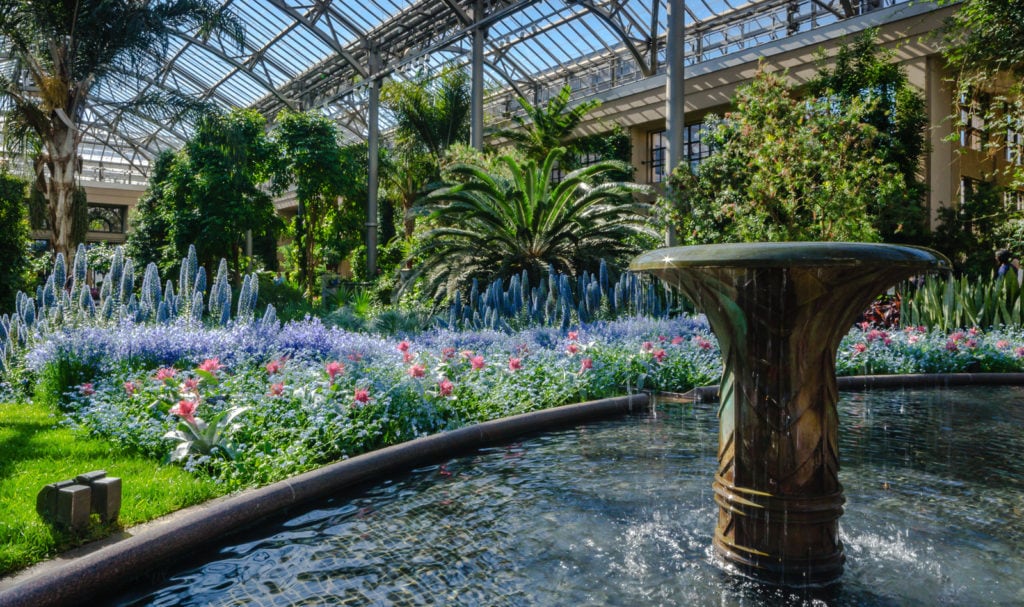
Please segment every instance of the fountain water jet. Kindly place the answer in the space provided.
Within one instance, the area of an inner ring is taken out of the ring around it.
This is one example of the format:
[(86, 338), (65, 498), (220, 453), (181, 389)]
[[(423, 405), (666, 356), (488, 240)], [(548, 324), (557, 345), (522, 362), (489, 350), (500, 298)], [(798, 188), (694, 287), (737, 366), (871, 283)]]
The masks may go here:
[(824, 585), (840, 579), (845, 557), (837, 526), (845, 501), (839, 480), (838, 427), (835, 358), (842, 337), (877, 295), (898, 281), (926, 271), (950, 269), (948, 258), (924, 248), (882, 244), (793, 242), (702, 245), (655, 250), (636, 257), (629, 269), (650, 272), (680, 290), (703, 309), (719, 342), (725, 366), (720, 391), (718, 467), (713, 485), (719, 516), (714, 538), (715, 551), (727, 562), (759, 580), (787, 585)]

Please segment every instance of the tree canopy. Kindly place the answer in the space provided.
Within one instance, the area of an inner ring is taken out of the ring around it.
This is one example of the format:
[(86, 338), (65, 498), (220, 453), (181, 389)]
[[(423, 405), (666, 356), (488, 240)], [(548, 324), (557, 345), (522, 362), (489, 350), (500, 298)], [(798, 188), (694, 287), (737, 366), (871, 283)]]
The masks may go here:
[(350, 200), (343, 201), (344, 209), (339, 209), (338, 199), (342, 194), (346, 174), (342, 172), (342, 150), (337, 141), (337, 129), (333, 122), (323, 115), (285, 111), (279, 115), (273, 133), (274, 138), (281, 147), (284, 165), (280, 174), (278, 187), (282, 188), (294, 184), (296, 188), (297, 213), (291, 230), (298, 259), (298, 281), (309, 299), (316, 291), (315, 284), (323, 257), (323, 247), (331, 235), (330, 227), (335, 212), (359, 213), (359, 207)]
[(856, 97), (839, 107), (827, 99), (800, 100), (786, 84), (782, 76), (761, 69), (751, 84), (738, 88), (733, 111), (721, 118), (709, 117), (707, 139), (714, 152), (691, 173), (687, 162), (676, 168), (671, 175), (666, 200), (682, 242), (689, 244), (754, 241), (876, 241), (880, 239), (869, 212), (875, 200), (897, 198), (901, 185), (899, 166), (880, 158), (873, 148), (879, 132), (866, 118), (873, 106)]
[(925, 198), (927, 186), (918, 174), (926, 147), (925, 133), (928, 125), (928, 118), (923, 95), (909, 83), (905, 70), (893, 57), (893, 52), (879, 47), (876, 30), (869, 29), (857, 37), (852, 43), (841, 46), (834, 58), (834, 67), (830, 68), (823, 63), (815, 77), (808, 83), (807, 90), (811, 96), (836, 103), (841, 110), (847, 111), (855, 99), (867, 104), (861, 120), (876, 129), (872, 146), (882, 162), (894, 164), (900, 171), (891, 178), (901, 180), (901, 187), (869, 201), (867, 209), (875, 228), (884, 241), (924, 245), (928, 238)]
[(467, 143), (469, 138), (469, 114), (471, 106), (468, 75), (465, 70), (446, 70), (434, 80), (424, 77), (401, 81), (389, 81), (382, 90), (382, 104), (393, 112), (396, 120), (396, 139), (398, 144), (427, 152), (439, 163), (446, 150), (455, 143)]
[[(943, 55), (956, 75), (957, 110), (953, 117), (963, 127), (967, 122), (979, 117), (984, 125), (984, 146), (990, 154), (997, 155), (1009, 146), (1016, 146), (1018, 157), (1024, 153), (1021, 140), (1010, 141), (1011, 134), (1024, 137), (1024, 3), (1019, 0), (966, 0), (949, 19), (944, 30), (942, 44)], [(1006, 166), (1006, 183), (1024, 190), (1024, 165), (1019, 160)]]
[(941, 44), (943, 55), (955, 75), (954, 106), (951, 121), (962, 129), (973, 130), (981, 149), (968, 145), (960, 151), (964, 153), (980, 152), (989, 162), (982, 163), (991, 171), (973, 177), (981, 177), (981, 182), (962, 181), (961, 203), (939, 210), (941, 222), (936, 234), (935, 247), (949, 256), (960, 271), (985, 274), (993, 268), (992, 256), (995, 249), (1008, 247), (1017, 255), (1024, 254), (1020, 238), (1024, 230), (1024, 219), (1021, 212), (1005, 202), (1002, 194), (1007, 190), (1024, 190), (1024, 3), (1019, 0), (964, 0), (947, 22), (942, 34)]
[(6, 310), (13, 309), (15, 296), (25, 285), (25, 275), (29, 264), (28, 257), (29, 227), (27, 219), (26, 195), (27, 185), (24, 180), (4, 172), (0, 172), (0, 259), (4, 259), (0, 271), (0, 305)]
[[(210, 114), (199, 120), (195, 132), (180, 152), (158, 164), (138, 212), (136, 223), (152, 227), (129, 238), (133, 249), (152, 248), (158, 239), (166, 237), (167, 244), (160, 248), (161, 267), (166, 270), (186, 255), (189, 245), (195, 244), (200, 264), (210, 267), (221, 258), (229, 260), (236, 275), (240, 272), (247, 231), (251, 230), (254, 240), (276, 239), (281, 223), (275, 212), (268, 184), (279, 180), (282, 169), (280, 148), (266, 135), (266, 120), (256, 110), (236, 110), (226, 115)], [(268, 266), (276, 263), (276, 259), (264, 259)]]

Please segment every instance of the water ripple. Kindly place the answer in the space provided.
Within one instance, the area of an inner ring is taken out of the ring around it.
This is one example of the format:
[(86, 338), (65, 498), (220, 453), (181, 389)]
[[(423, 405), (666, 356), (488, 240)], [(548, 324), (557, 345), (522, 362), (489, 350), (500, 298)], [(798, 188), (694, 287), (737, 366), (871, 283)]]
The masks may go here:
[(331, 501), (241, 538), (154, 587), (117, 600), (120, 605), (486, 605), (499, 607), (546, 605), (716, 605), (1016, 605), (1024, 602), (1024, 391), (1015, 387), (986, 390), (900, 391), (845, 395), (840, 405), (842, 474), (848, 502), (840, 533), (849, 557), (842, 584), (826, 593), (765, 587), (721, 571), (710, 548), (716, 513), (711, 487), (717, 437), (714, 405), (661, 406), (656, 416), (608, 421), (557, 432), (428, 467), (380, 484), (351, 499)]

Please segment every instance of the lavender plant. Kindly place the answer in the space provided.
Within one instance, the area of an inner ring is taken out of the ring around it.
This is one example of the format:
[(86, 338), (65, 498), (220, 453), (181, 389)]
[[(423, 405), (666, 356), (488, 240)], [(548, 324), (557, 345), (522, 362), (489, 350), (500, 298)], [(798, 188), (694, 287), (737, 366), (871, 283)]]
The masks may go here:
[(482, 291), (476, 278), (472, 281), (468, 301), (464, 302), (458, 291), (441, 317), (448, 328), (497, 329), (507, 331), (528, 326), (559, 326), (564, 332), (571, 325), (624, 316), (666, 317), (677, 302), (669, 291), (634, 273), (624, 272), (616, 283), (610, 283), (607, 263), (602, 259), (597, 276), (585, 271), (575, 280), (549, 266), (547, 278), (532, 286), (527, 271), (511, 277), (506, 287), (503, 278), (497, 278)]
[[(62, 361), (77, 365), (92, 365), (84, 354), (93, 348), (71, 349), (56, 346), (62, 342), (75, 343), (77, 336), (93, 334), (95, 329), (107, 329), (116, 333), (131, 333), (139, 326), (175, 326), (179, 331), (194, 329), (210, 324), (222, 327), (253, 325), (259, 288), (255, 275), (244, 276), (236, 319), (231, 318), (231, 290), (227, 275), (226, 262), (222, 261), (214, 287), (209, 295), (210, 316), (206, 318), (206, 270), (198, 265), (194, 245), (182, 261), (177, 289), (170, 279), (162, 290), (156, 265), (150, 264), (144, 271), (141, 287), (136, 291), (134, 262), (125, 256), (121, 246), (115, 249), (97, 301), (93, 299), (91, 288), (86, 279), (89, 274), (88, 258), (83, 244), (79, 249), (70, 277), (62, 254), (56, 255), (52, 272), (37, 290), (34, 298), (19, 292), (16, 297), (16, 312), (0, 317), (0, 378), (7, 381), (30, 359), (40, 360), (39, 350), (46, 362), (58, 364)], [(269, 306), (258, 325), (276, 325), (276, 315)], [(114, 339), (110, 333), (101, 330), (100, 344)], [(57, 389), (58, 394), (65, 386), (44, 386)], [(100, 357), (106, 362), (110, 357)]]

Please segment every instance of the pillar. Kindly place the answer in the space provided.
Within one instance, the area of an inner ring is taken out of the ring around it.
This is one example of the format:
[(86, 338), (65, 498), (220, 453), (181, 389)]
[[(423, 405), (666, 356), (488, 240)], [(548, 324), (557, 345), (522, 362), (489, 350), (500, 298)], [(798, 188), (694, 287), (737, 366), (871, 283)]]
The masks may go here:
[[(666, 169), (668, 174), (685, 160), (683, 141), (684, 129), (684, 103), (685, 97), (684, 82), (685, 78), (684, 71), (685, 32), (684, 28), (685, 12), (685, 0), (669, 0), (667, 9), (668, 27), (666, 43), (666, 61), (667, 67), (666, 90), (666, 126), (667, 148)], [(669, 225), (666, 237), (667, 246), (676, 245), (676, 234), (673, 226)]]

